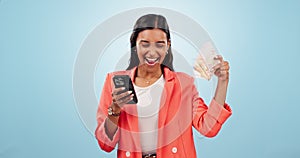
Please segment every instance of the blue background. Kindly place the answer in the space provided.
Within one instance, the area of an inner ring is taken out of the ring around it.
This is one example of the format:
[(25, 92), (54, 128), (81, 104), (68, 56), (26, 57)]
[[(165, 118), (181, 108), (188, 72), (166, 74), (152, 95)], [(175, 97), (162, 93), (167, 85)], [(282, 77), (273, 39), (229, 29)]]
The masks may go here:
[(198, 22), (209, 32), (220, 52), (231, 63), (231, 74), (230, 85), (227, 99), (233, 110), (233, 116), (226, 122), (218, 136), (214, 138), (196, 139), (197, 150), (199, 157), (211, 158), (224, 157), (240, 158), (267, 157), (277, 158), (286, 157), (291, 158), (300, 157), (300, 146), (299, 91), (300, 72), (298, 69), (300, 53), (300, 1), (267, 1), (251, 0), (243, 1), (233, 0), (219, 1), (215, 0), (205, 1), (154, 0), (148, 1), (141, 0), (135, 1), (70, 1), (42, 1), (32, 0), (24, 1), (2, 0), (0, 4), (0, 72), (1, 76), (0, 125), (0, 157), (8, 158), (25, 157), (61, 158), (70, 157), (76, 158), (87, 157), (93, 158), (106, 157), (115, 157), (115, 153), (107, 154), (100, 150), (95, 139), (87, 130), (82, 123), (77, 113), (72, 90), (72, 79), (73, 65), (82, 42), (90, 31), (103, 21), (116, 14), (126, 10), (142, 7), (161, 7), (171, 9), (182, 13), (192, 18)]

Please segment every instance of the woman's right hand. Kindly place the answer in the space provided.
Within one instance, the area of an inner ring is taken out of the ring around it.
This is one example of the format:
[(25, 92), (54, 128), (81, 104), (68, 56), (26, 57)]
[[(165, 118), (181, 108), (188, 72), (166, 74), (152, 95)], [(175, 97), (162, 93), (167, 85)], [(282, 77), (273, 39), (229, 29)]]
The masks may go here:
[[(111, 107), (112, 107), (114, 113), (119, 113), (121, 112), (121, 108), (127, 103), (131, 100), (133, 99), (133, 95), (131, 91), (127, 91), (123, 92), (121, 91), (124, 91), (125, 87), (121, 87), (119, 88), (115, 88), (112, 93), (112, 103)], [(113, 137), (118, 127), (117, 124), (118, 126), (119, 117), (112, 116), (108, 116), (108, 119), (106, 119), (105, 124), (106, 132), (108, 136), (112, 141), (113, 139)], [(121, 92), (123, 93), (120, 93)]]
[[(119, 92), (124, 91), (125, 87), (118, 87), (120, 88), (115, 88), (112, 93), (112, 101), (113, 99), (112, 105), (114, 109), (114, 110), (118, 110), (114, 112), (119, 112), (122, 107), (127, 103), (133, 99), (134, 94), (132, 94), (132, 91), (126, 91), (121, 93)], [(119, 93), (121, 94), (118, 94)]]

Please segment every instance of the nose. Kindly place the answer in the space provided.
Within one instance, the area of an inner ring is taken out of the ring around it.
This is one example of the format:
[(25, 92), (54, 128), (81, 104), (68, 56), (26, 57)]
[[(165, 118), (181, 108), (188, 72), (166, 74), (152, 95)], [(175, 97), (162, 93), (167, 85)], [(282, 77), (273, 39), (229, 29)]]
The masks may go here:
[(155, 56), (157, 53), (157, 49), (156, 51), (155, 47), (151, 46), (149, 50), (148, 49), (148, 54), (151, 56)]

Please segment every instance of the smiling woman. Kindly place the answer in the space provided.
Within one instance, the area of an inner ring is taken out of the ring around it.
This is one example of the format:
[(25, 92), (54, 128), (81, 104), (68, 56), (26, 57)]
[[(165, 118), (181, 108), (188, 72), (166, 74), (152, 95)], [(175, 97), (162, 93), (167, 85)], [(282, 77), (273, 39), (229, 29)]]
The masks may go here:
[[(215, 95), (210, 104), (209, 108), (199, 96), (195, 85), (193, 77), (181, 72), (175, 72), (173, 68), (173, 57), (172, 53), (170, 31), (165, 17), (153, 14), (148, 14), (139, 18), (135, 25), (130, 39), (131, 47), (131, 54), (129, 66), (126, 71), (120, 71), (108, 73), (103, 88), (97, 113), (97, 119), (98, 125), (95, 132), (96, 137), (101, 148), (108, 152), (112, 151), (118, 143), (118, 157), (152, 158), (157, 157), (166, 157), (195, 158), (196, 154), (193, 137), (193, 132), (192, 127), (196, 128), (200, 133), (208, 137), (213, 137), (218, 133), (222, 125), (231, 114), (231, 109), (225, 102), (226, 95), (229, 77), (229, 64), (220, 55), (214, 58), (221, 62), (213, 67), (214, 73), (218, 78), (218, 82)], [(125, 90), (127, 86), (117, 88), (113, 85), (112, 78), (117, 75), (128, 75), (133, 83), (134, 89), (129, 91)], [(134, 96), (135, 93), (138, 101), (138, 103), (130, 104)]]
[[(170, 42), (167, 41), (166, 35), (162, 30), (158, 29), (153, 29), (151, 30), (145, 30), (139, 33), (137, 40), (137, 44), (136, 51), (138, 56), (139, 62), (139, 69), (138, 73), (136, 77), (136, 85), (145, 86), (141, 80), (146, 80), (147, 85), (146, 86), (152, 82), (156, 81), (162, 74), (161, 68), (160, 66), (164, 60), (167, 54), (167, 50), (169, 49)], [(154, 78), (153, 80), (151, 79)]]
[(148, 65), (154, 66), (155, 63), (160, 63), (156, 65), (158, 65), (161, 64), (164, 59), (166, 54), (169, 47), (169, 43), (166, 38), (166, 36), (164, 32), (158, 29), (155, 29), (151, 30), (145, 30), (139, 33), (139, 35), (137, 39), (137, 49), (139, 60), (141, 61), (140, 64), (144, 64), (141, 62), (145, 61)]
[(143, 52), (149, 52), (151, 43), (154, 43), (157, 49), (156, 50), (161, 53), (165, 53), (165, 58), (161, 60), (161, 64), (168, 67), (170, 70), (174, 70), (173, 67), (173, 56), (171, 46), (171, 39), (170, 34), (169, 27), (165, 18), (165, 17), (159, 15), (150, 14), (143, 16), (138, 19), (134, 27), (132, 34), (130, 38), (131, 50), (131, 56), (129, 65), (127, 69), (128, 70), (129, 70), (140, 64), (140, 61), (145, 61), (140, 59), (137, 53), (139, 50)]

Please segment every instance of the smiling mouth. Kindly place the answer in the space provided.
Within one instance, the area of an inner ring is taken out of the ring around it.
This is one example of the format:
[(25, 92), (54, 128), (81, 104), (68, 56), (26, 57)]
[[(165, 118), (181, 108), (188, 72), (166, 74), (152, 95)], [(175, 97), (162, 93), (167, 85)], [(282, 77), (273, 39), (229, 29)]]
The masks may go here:
[(148, 65), (153, 66), (157, 63), (158, 63), (159, 59), (160, 58), (145, 58), (145, 60)]

